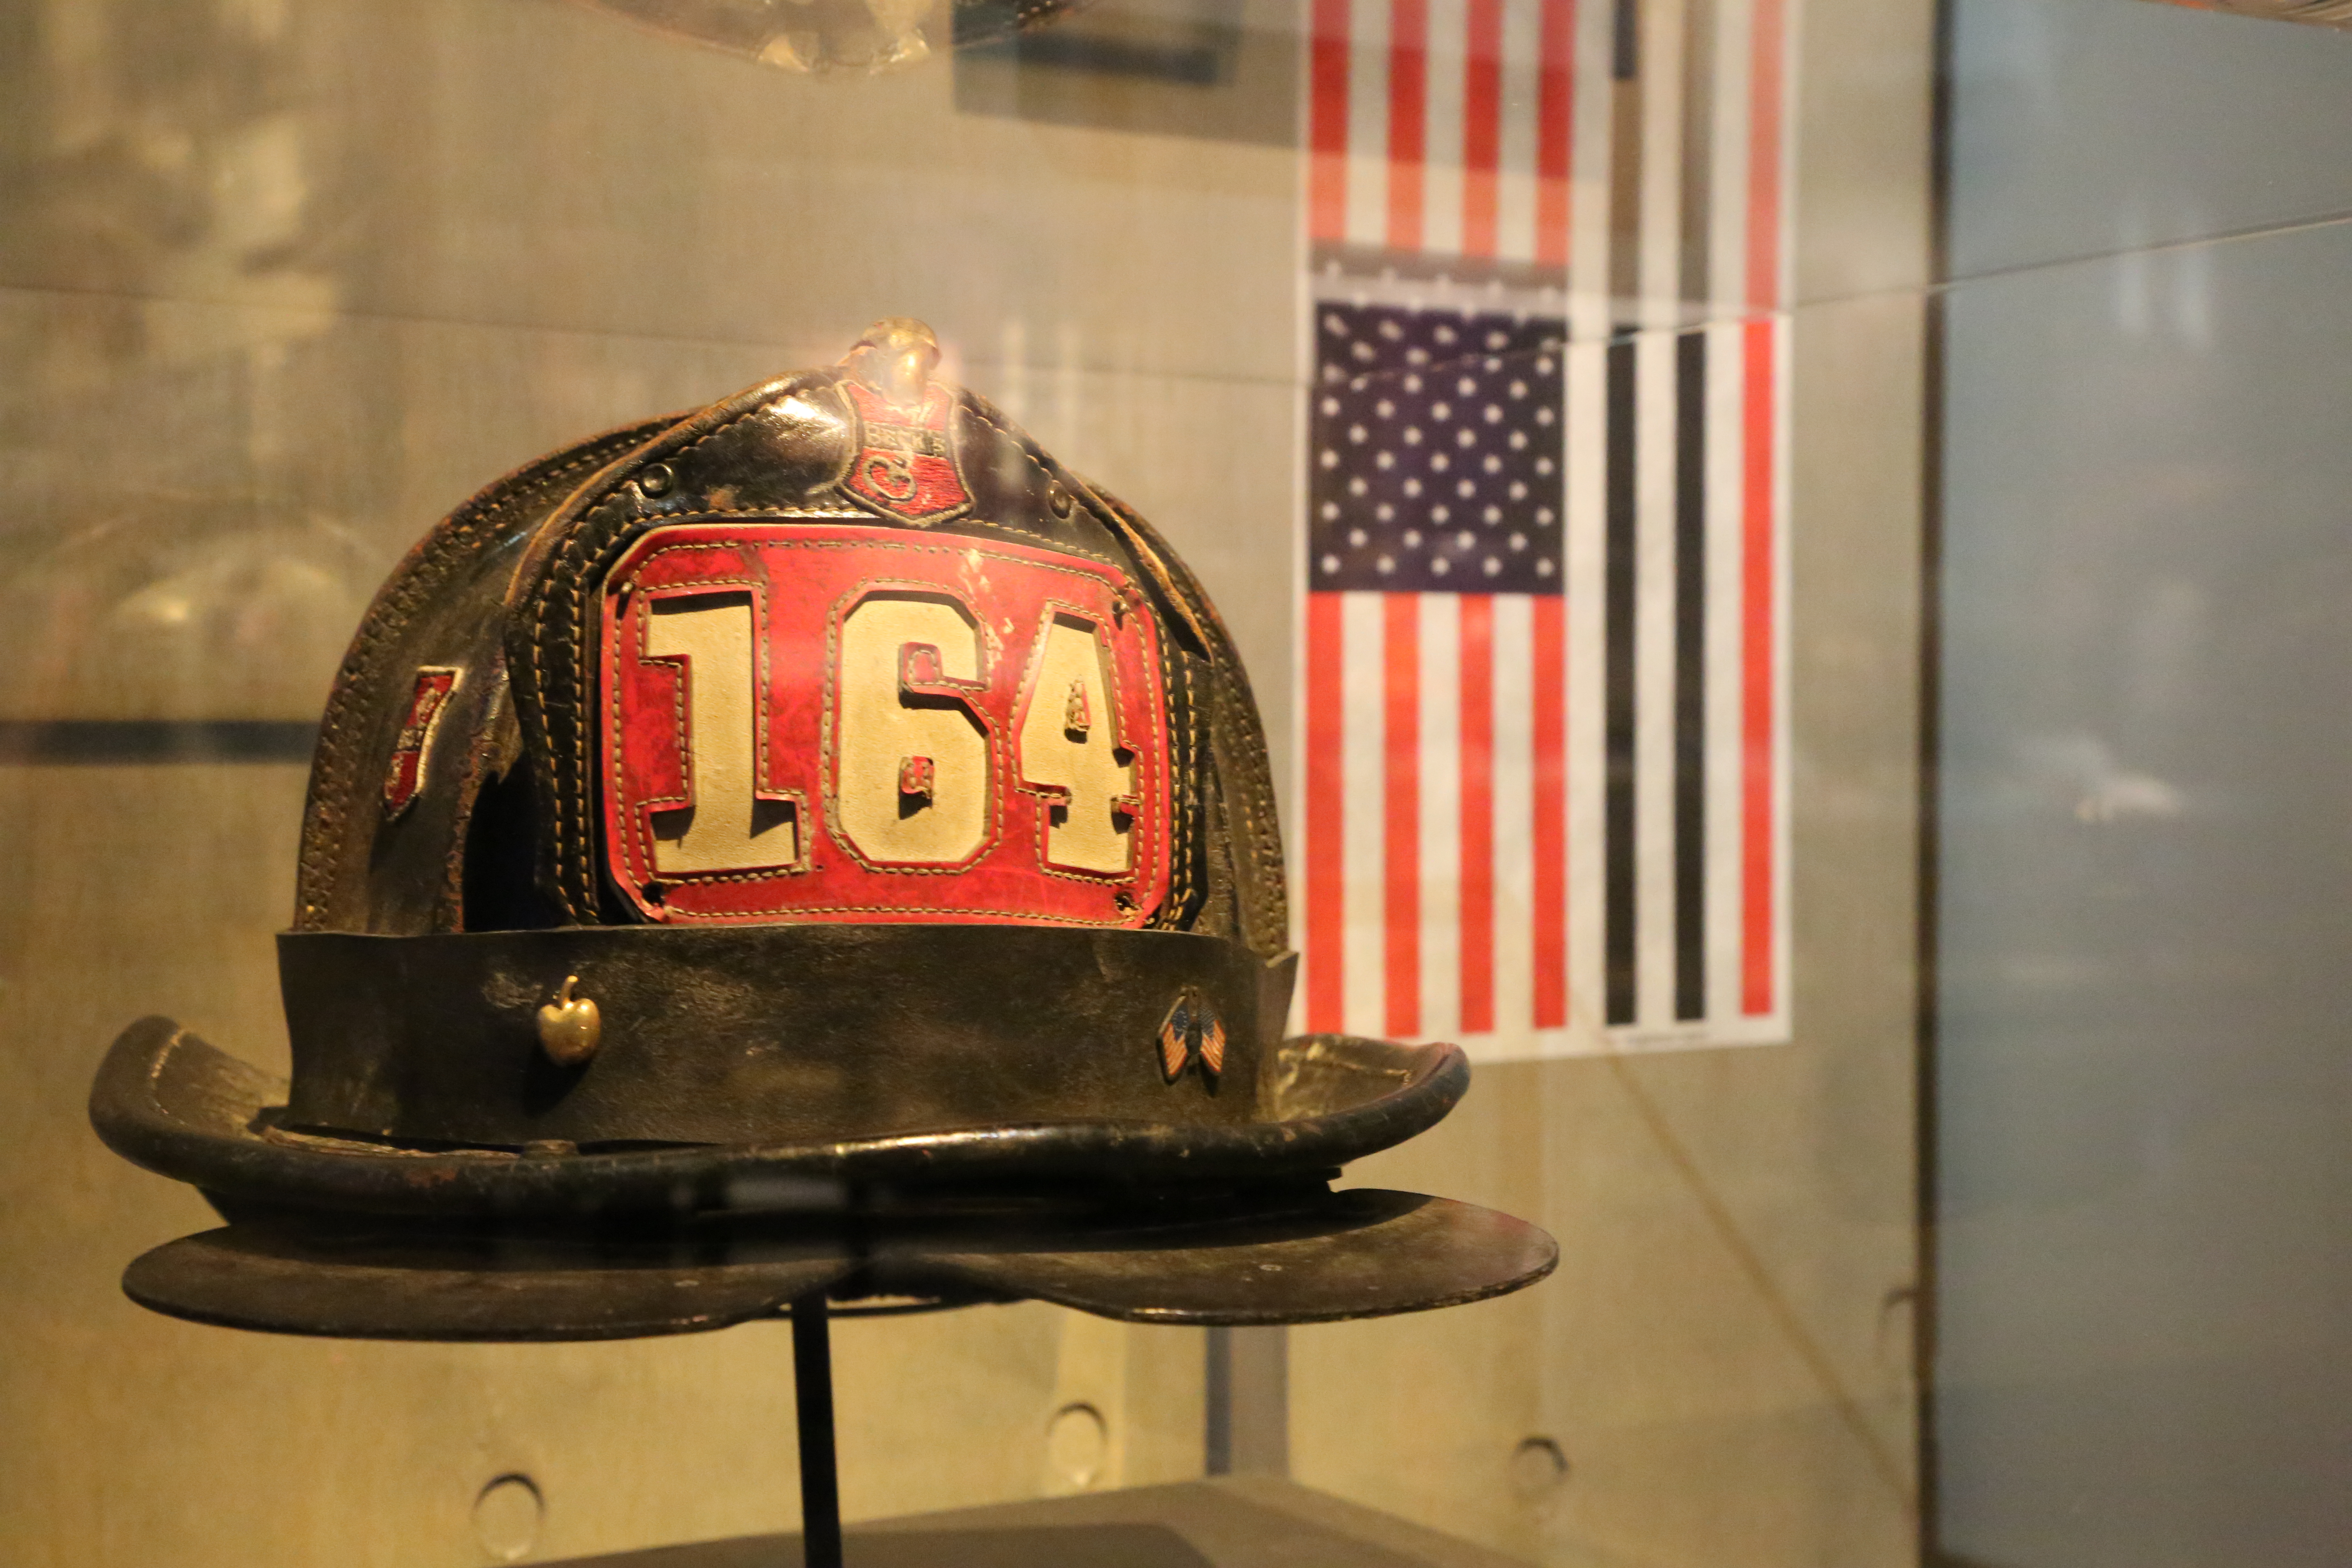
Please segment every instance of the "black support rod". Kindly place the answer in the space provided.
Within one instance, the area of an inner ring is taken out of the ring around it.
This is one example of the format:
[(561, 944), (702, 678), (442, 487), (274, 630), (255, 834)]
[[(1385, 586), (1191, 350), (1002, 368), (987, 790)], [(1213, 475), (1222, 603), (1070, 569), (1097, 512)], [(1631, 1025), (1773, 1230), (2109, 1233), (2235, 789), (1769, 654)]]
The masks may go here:
[(821, 1289), (793, 1302), (791, 1310), (802, 1505), (804, 1568), (843, 1568), (843, 1548), (835, 1450), (827, 1300)]

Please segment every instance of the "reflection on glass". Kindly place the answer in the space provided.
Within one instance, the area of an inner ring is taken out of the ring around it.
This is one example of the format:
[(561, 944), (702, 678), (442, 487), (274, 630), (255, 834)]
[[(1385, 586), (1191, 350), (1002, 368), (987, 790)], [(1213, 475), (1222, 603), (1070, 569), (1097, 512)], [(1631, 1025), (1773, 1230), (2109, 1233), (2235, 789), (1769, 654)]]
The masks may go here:
[(2332, 26), (2352, 28), (2352, 0), (2166, 0), (2166, 3), (2187, 5), (2196, 9), (2215, 9), (2252, 16), (2315, 23)]
[(823, 73), (838, 69), (871, 72), (912, 65), (928, 58), (935, 42), (966, 45), (996, 41), (1039, 26), (1078, 7), (1079, 0), (578, 0), (584, 5), (625, 17), (643, 26), (798, 72)]

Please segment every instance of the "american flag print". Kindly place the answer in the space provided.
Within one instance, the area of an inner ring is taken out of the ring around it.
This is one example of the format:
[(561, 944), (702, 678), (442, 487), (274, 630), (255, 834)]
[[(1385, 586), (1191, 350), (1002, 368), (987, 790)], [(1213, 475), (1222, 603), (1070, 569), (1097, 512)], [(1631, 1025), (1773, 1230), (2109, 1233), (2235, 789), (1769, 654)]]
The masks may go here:
[(1461, 1041), (1477, 1059), (1772, 1043), (1789, 1038), (1787, 316), (1782, 308), (1789, 0), (1313, 0), (1305, 182), (1309, 251), (1301, 679), (1300, 1024), (1308, 1030)]

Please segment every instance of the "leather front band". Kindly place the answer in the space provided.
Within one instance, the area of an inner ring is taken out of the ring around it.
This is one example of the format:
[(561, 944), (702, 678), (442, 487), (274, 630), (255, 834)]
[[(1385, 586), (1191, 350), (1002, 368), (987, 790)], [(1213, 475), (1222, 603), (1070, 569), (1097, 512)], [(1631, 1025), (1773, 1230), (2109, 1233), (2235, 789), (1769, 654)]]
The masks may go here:
[[(856, 1138), (1039, 1121), (1108, 1120), (1167, 1124), (1236, 1124), (1257, 1121), (1261, 1046), (1277, 1039), (1290, 997), (1290, 960), (1267, 964), (1239, 942), (1194, 933), (1001, 925), (804, 924), (744, 928), (610, 927), (396, 937), (289, 931), (278, 939), (294, 1067), (288, 1125), (424, 1142), (517, 1146), (534, 1141), (749, 1143)], [(541, 1044), (539, 1014), (575, 975), (574, 996), (594, 1003), (599, 1023), (594, 1054), (581, 1067), (559, 1067)], [(1187, 1000), (1191, 1049), (1163, 1050), (1164, 1026), (1180, 997)], [(1223, 1028), (1222, 1069), (1203, 1060), (1204, 1017)]]

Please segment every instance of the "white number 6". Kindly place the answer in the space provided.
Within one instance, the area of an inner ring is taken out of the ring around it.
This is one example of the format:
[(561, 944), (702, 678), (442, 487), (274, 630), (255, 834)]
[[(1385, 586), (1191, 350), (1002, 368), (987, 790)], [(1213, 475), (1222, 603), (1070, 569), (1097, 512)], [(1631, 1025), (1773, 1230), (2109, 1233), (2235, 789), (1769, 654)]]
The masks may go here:
[(965, 862), (987, 843), (993, 803), (989, 739), (961, 693), (978, 694), (985, 681), (986, 650), (978, 628), (956, 605), (928, 598), (870, 597), (856, 605), (841, 622), (834, 737), (838, 749), (835, 822), (863, 859), (880, 864), (950, 866)]

